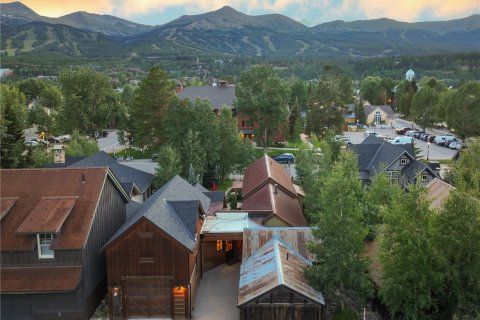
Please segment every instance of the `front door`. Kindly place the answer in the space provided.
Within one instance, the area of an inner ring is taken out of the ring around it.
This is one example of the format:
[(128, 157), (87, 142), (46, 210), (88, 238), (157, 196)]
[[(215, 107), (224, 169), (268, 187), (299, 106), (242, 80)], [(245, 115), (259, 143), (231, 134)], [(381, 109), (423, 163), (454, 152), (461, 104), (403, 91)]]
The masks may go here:
[(171, 308), (172, 300), (172, 293), (173, 281), (171, 278), (147, 277), (140, 277), (136, 278), (125, 279), (125, 311), (127, 318), (168, 318), (172, 317), (172, 312)]

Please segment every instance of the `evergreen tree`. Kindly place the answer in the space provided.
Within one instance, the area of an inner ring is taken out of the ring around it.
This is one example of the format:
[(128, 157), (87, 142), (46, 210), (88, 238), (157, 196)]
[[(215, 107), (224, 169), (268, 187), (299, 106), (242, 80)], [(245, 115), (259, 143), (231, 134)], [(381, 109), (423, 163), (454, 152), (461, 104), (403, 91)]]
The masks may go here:
[(295, 137), (293, 136), (296, 122), (300, 119), (300, 109), (298, 101), (298, 99), (296, 98), (294, 103), (292, 106), (290, 111), (290, 115), (288, 119), (289, 131), (289, 136), (298, 141), (299, 137)]
[(22, 163), (22, 154), (25, 149), (24, 140), (24, 123), (23, 119), (25, 112), (25, 96), (15, 88), (0, 84), (0, 106), (1, 110), (0, 129), (1, 168), (16, 168)]
[(153, 181), (155, 187), (159, 188), (174, 177), (182, 173), (182, 166), (180, 157), (176, 150), (169, 145), (162, 145), (159, 150), (158, 164), (155, 170)]

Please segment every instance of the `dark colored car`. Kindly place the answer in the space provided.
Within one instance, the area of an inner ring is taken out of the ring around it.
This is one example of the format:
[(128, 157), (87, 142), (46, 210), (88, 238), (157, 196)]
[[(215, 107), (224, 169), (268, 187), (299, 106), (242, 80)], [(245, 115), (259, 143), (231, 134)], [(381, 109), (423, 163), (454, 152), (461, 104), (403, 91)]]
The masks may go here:
[(441, 166), (439, 162), (437, 161), (430, 161), (428, 164), (428, 168), (429, 166), (432, 170), (436, 171), (439, 171), (441, 168)]
[(396, 133), (400, 135), (404, 135), (407, 131), (413, 130), (412, 128), (408, 127), (404, 127), (402, 128), (398, 128), (396, 129)]
[(426, 141), (429, 142), (434, 142), (434, 140), (436, 136), (434, 135), (429, 135)]
[(413, 136), (415, 137), (413, 138), (420, 139), (420, 136), (423, 134), (425, 134), (425, 131), (420, 131), (416, 132)]
[(109, 133), (107, 130), (103, 130), (102, 133), (102, 137), (107, 137)]
[(277, 156), (273, 156), (275, 157), (271, 158), (279, 163), (282, 163), (291, 164), (295, 162), (295, 158), (293, 155), (293, 154), (288, 153), (284, 153)]
[(159, 156), (158, 153), (153, 153), (151, 157), (152, 161), (157, 161)]

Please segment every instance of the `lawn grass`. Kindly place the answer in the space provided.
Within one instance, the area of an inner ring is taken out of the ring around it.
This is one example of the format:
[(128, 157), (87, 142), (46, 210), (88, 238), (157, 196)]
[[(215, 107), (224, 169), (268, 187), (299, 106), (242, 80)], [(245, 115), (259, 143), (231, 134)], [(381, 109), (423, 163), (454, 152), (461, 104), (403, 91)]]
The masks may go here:
[(129, 148), (130, 149), (125, 149), (114, 153), (118, 157), (120, 156), (127, 157), (129, 156), (134, 158), (132, 159), (151, 159), (152, 154), (156, 152), (151, 150), (147, 150), (143, 152), (140, 150)]
[(217, 191), (225, 191), (231, 187), (233, 183), (233, 181), (229, 179), (226, 179), (221, 182), (218, 183), (217, 187)]

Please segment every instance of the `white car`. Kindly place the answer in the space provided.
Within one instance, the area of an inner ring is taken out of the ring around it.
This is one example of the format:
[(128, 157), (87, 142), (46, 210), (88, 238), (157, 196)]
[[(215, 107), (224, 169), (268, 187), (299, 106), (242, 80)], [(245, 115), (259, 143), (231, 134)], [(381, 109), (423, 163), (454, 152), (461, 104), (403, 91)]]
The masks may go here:
[(397, 137), (390, 142), (392, 144), (410, 144), (414, 142), (414, 139), (411, 137)]
[(25, 146), (30, 147), (34, 147), (38, 145), (38, 142), (34, 141), (27, 141), (23, 144), (25, 144)]
[(405, 136), (409, 137), (413, 137), (413, 135), (418, 131), (416, 130), (410, 130), (406, 132), (405, 135)]

